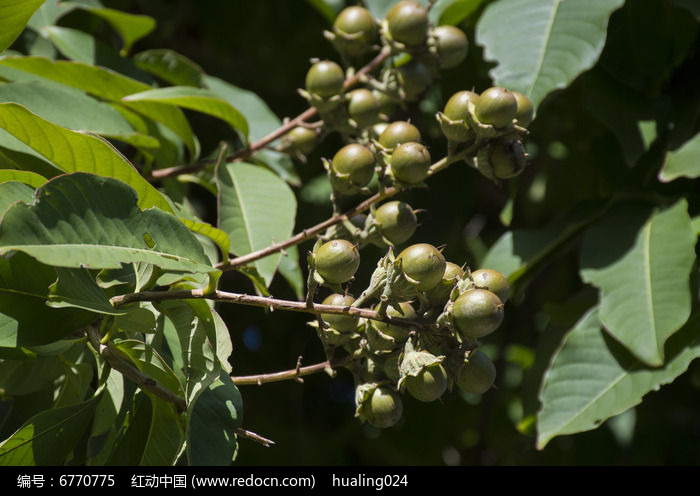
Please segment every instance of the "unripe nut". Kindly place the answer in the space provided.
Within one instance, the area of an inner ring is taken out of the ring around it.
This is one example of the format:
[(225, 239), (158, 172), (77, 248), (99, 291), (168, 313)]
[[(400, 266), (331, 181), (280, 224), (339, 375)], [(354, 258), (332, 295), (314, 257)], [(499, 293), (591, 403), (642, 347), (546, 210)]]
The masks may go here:
[(420, 45), (425, 41), (428, 30), (428, 14), (424, 7), (413, 1), (400, 1), (391, 8), (387, 14), (386, 18), (389, 32), (393, 40), (411, 46)]
[(527, 162), (526, 155), (522, 142), (519, 140), (505, 140), (501, 139), (490, 144), (488, 150), (489, 161), (494, 177), (498, 179), (510, 179), (520, 174), (525, 167)]
[(376, 38), (377, 31), (374, 19), (369, 11), (365, 8), (357, 6), (352, 6), (344, 9), (339, 13), (334, 22), (333, 29), (338, 38), (336, 39), (338, 48), (341, 52), (351, 56), (358, 56), (367, 52)]
[(457, 327), (463, 336), (469, 338), (478, 338), (483, 337), (491, 333), (501, 324), (504, 315), (503, 304), (496, 294), (490, 291), (482, 289), (472, 289), (465, 292), (454, 301), (453, 310), (453, 316)]
[(348, 241), (341, 239), (337, 239), (325, 243), (319, 247), (315, 254), (315, 263), (316, 269), (323, 279), (330, 283), (343, 283), (348, 281), (353, 277), (360, 265), (360, 255), (357, 247)]
[(476, 117), (481, 123), (495, 126), (497, 128), (501, 128), (511, 124), (517, 113), (517, 101), (514, 95), (509, 90), (498, 87), (491, 87), (480, 94), (479, 100), (476, 105), (475, 112)]
[(395, 121), (388, 125), (381, 134), (378, 141), (384, 148), (393, 149), (400, 144), (408, 142), (419, 142), (421, 139), (421, 135), (417, 127), (410, 123), (405, 121)]
[(466, 57), (468, 49), (468, 41), (465, 33), (460, 29), (454, 26), (448, 25), (443, 25), (435, 28), (433, 34), (436, 40), (436, 45), (440, 66), (443, 68), (453, 68), (462, 63)]
[[(357, 316), (323, 313), (322, 312), (321, 318), (331, 326), (331, 328), (343, 333), (347, 333), (354, 332), (357, 327), (359, 318)], [(322, 304), (327, 305), (350, 307), (355, 300), (352, 296), (335, 293), (330, 295), (323, 300)]]
[(517, 124), (523, 127), (527, 127), (533, 120), (534, 110), (531, 100), (525, 95), (519, 92), (512, 92), (516, 99), (517, 103), (517, 112), (515, 117)]
[(442, 365), (438, 364), (424, 369), (416, 376), (407, 376), (405, 380), (406, 388), (411, 395), (418, 400), (424, 402), (431, 402), (436, 400), (442, 396), (446, 390), (448, 384), (447, 375)]
[(387, 428), (396, 424), (401, 418), (403, 411), (403, 406), (401, 398), (399, 394), (390, 388), (380, 386), (375, 389), (370, 399), (369, 408), (367, 412), (367, 419), (369, 423), (379, 428)]
[(311, 93), (323, 98), (329, 98), (342, 92), (345, 76), (341, 67), (335, 61), (325, 61), (320, 61), (312, 65), (306, 76), (306, 90)]
[(475, 106), (479, 100), (479, 95), (471, 91), (465, 90), (456, 93), (452, 95), (446, 104), (443, 113), (450, 121), (454, 121), (454, 123), (450, 123), (444, 120), (440, 121), (441, 130), (446, 137), (451, 141), (461, 143), (469, 140), (472, 134), (469, 125), (468, 117), (469, 107), (469, 103)]
[(419, 243), (410, 246), (403, 250), (397, 258), (402, 261), (402, 270), (407, 276), (418, 283), (417, 289), (421, 291), (427, 291), (438, 285), (442, 279), (446, 266), (446, 260), (440, 251), (432, 245), (424, 243)]
[(395, 178), (404, 183), (413, 184), (419, 183), (427, 177), (431, 163), (431, 159), (430, 154), (425, 146), (416, 142), (408, 142), (400, 145), (393, 151), (390, 161), (391, 170)]
[(350, 99), (348, 105), (348, 112), (351, 118), (355, 120), (360, 127), (365, 127), (379, 121), (380, 103), (375, 96), (370, 90), (362, 88), (362, 89), (353, 90), (350, 94)]
[(376, 210), (374, 214), (379, 230), (385, 238), (395, 245), (403, 243), (412, 237), (416, 230), (417, 226), (417, 218), (413, 210), (409, 204), (399, 201), (390, 201), (382, 205)]
[(374, 173), (375, 163), (375, 155), (366, 147), (357, 143), (353, 143), (345, 146), (338, 151), (333, 158), (331, 166), (333, 171), (337, 174), (343, 176), (347, 176), (347, 181), (350, 183), (345, 190), (349, 190), (355, 187), (364, 187), (370, 182)]
[(463, 365), (459, 372), (457, 384), (463, 391), (474, 394), (482, 394), (489, 390), (493, 385), (496, 377), (496, 369), (494, 364), (489, 357), (479, 350), (471, 352), (467, 362)]
[(316, 145), (318, 137), (317, 134), (314, 130), (300, 126), (297, 126), (289, 132), (286, 138), (286, 142), (293, 148), (306, 155), (312, 152)]
[(505, 303), (509, 297), (509, 285), (507, 279), (498, 271), (491, 269), (480, 269), (471, 273), (471, 277), (476, 288), (489, 290), (498, 296), (501, 302)]

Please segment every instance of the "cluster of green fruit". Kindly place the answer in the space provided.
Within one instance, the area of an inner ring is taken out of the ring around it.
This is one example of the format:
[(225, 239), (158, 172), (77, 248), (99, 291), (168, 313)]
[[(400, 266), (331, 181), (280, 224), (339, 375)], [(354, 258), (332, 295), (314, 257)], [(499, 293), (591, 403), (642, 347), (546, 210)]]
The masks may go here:
[[(342, 238), (324, 242), (319, 241), (312, 255), (312, 267), (317, 281), (335, 291), (323, 300), (322, 304), (343, 307), (348, 311), (342, 314), (322, 313), (317, 321), (312, 323), (331, 356), (339, 351), (346, 356), (345, 366), (354, 373), (356, 384), (356, 416), (378, 427), (392, 427), (402, 416), (401, 392), (406, 391), (419, 401), (430, 402), (436, 400), (455, 384), (466, 392), (482, 394), (492, 386), (496, 375), (495, 366), (487, 356), (477, 349), (479, 339), (491, 334), (502, 323), (504, 304), (510, 294), (507, 281), (498, 271), (483, 269), (472, 272), (446, 260), (439, 249), (429, 244), (419, 243), (408, 246), (395, 257), (392, 248), (379, 262), (368, 287), (356, 300), (340, 286), (352, 279), (360, 264), (359, 249), (352, 243)], [(371, 306), (377, 318), (360, 316), (351, 309)]]

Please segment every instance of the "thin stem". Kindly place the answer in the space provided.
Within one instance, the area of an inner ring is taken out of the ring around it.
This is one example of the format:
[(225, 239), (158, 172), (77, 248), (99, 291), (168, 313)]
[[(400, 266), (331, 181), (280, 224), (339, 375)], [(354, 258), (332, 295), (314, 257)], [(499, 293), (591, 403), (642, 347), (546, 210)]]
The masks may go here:
[(370, 309), (347, 306), (312, 303), (309, 307), (306, 302), (293, 301), (243, 294), (226, 292), (218, 290), (207, 295), (201, 288), (193, 290), (163, 291), (147, 291), (116, 296), (111, 299), (111, 303), (116, 307), (129, 303), (140, 301), (149, 301), (160, 302), (168, 300), (197, 299), (210, 299), (215, 301), (228, 302), (265, 308), (272, 310), (278, 309), (313, 314), (336, 314), (354, 316), (381, 321), (402, 326), (420, 328), (421, 326), (414, 321), (396, 317), (381, 316), (375, 311)]
[[(280, 138), (298, 126), (307, 126), (306, 121), (317, 114), (317, 109), (314, 107), (310, 107), (294, 118), (286, 122), (272, 132), (257, 141), (227, 157), (225, 162), (231, 162), (246, 158)], [(215, 160), (203, 160), (194, 164), (185, 166), (177, 166), (168, 168), (153, 170), (149, 179), (155, 180), (159, 180), (179, 175), (197, 172), (216, 162)], [(353, 86), (366, 74), (370, 72), (386, 60), (391, 52), (384, 47), (374, 59), (351, 76), (345, 80), (343, 87), (346, 90)]]
[(341, 366), (343, 363), (333, 363), (329, 360), (312, 365), (287, 370), (273, 373), (268, 373), (244, 376), (230, 377), (236, 386), (247, 385), (260, 385), (274, 382), (278, 382), (288, 380), (295, 380), (302, 377), (325, 371), (332, 371), (334, 366)]
[(236, 428), (236, 435), (243, 438), (251, 440), (266, 447), (270, 447), (275, 444), (275, 442), (262, 436), (254, 432), (246, 430), (241, 428)]

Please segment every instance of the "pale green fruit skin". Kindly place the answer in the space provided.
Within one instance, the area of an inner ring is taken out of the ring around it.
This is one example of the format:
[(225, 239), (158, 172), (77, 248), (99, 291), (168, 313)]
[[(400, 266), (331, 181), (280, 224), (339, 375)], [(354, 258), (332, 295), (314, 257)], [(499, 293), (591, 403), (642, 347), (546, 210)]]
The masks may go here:
[(421, 134), (417, 127), (410, 123), (405, 121), (395, 121), (388, 125), (381, 134), (378, 141), (384, 148), (393, 149), (402, 143), (413, 142), (419, 142), (421, 139)]
[(380, 103), (375, 96), (370, 90), (362, 88), (353, 91), (349, 94), (350, 98), (348, 105), (348, 111), (350, 116), (357, 122), (360, 127), (366, 127), (379, 121)]
[(444, 257), (437, 248), (429, 244), (423, 243), (419, 243), (410, 246), (403, 250), (397, 258), (402, 260), (402, 269), (407, 276), (419, 283), (417, 288), (421, 291), (427, 291), (433, 288), (439, 284), (445, 272), (446, 264), (447, 263)]
[(491, 87), (480, 94), (478, 103), (476, 105), (475, 114), (480, 123), (492, 125), (497, 128), (501, 128), (511, 124), (517, 113), (518, 108), (516, 98), (509, 90), (498, 87)]
[(436, 39), (440, 66), (444, 69), (454, 68), (461, 64), (466, 58), (468, 49), (468, 40), (465, 33), (460, 29), (454, 26), (448, 25), (443, 25), (435, 28), (433, 34)]
[(427, 178), (431, 162), (430, 154), (425, 146), (416, 142), (407, 142), (400, 145), (393, 151), (390, 161), (390, 167), (395, 178), (405, 183), (412, 184), (417, 184)]
[(331, 283), (343, 283), (348, 281), (353, 277), (360, 265), (360, 256), (357, 247), (348, 241), (340, 239), (336, 239), (321, 245), (315, 254), (315, 261), (316, 269), (325, 280)]
[(516, 99), (517, 103), (517, 112), (515, 118), (518, 124), (523, 127), (526, 127), (532, 122), (534, 114), (534, 109), (531, 100), (527, 96), (521, 93), (513, 91), (512, 92)]
[(460, 143), (467, 141), (472, 138), (473, 133), (469, 127), (468, 114), (468, 108), (469, 102), (476, 105), (479, 99), (479, 95), (471, 91), (463, 90), (452, 95), (446, 104), (443, 113), (446, 117), (452, 121), (458, 121), (452, 124), (442, 121), (440, 122), (441, 130), (448, 140)]
[(510, 292), (508, 281), (500, 272), (492, 269), (480, 269), (471, 273), (472, 280), (477, 288), (489, 290), (497, 295), (500, 300), (504, 303), (508, 300)]
[[(344, 333), (354, 332), (356, 330), (359, 318), (355, 316), (332, 314), (321, 314), (321, 318), (329, 324), (332, 328)], [(349, 295), (343, 295), (338, 293), (334, 293), (325, 298), (322, 303), (326, 305), (331, 305), (349, 307), (356, 299)]]
[[(371, 325), (373, 326), (384, 334), (393, 338), (398, 341), (407, 339), (410, 333), (410, 328), (408, 327), (390, 324), (379, 320), (373, 320)], [(411, 304), (407, 302), (401, 302), (399, 306), (402, 312), (401, 314), (394, 306), (389, 305), (385, 314), (389, 317), (394, 317), (409, 320), (413, 320), (417, 319), (417, 313)]]
[(296, 127), (290, 131), (287, 138), (293, 147), (298, 150), (303, 154), (307, 155), (313, 151), (318, 141), (318, 136), (314, 130), (302, 127)]
[(464, 364), (459, 373), (457, 384), (463, 391), (474, 394), (482, 394), (488, 391), (494, 385), (496, 374), (496, 369), (494, 364), (489, 357), (479, 350), (472, 352), (467, 363)]
[(379, 229), (383, 236), (396, 245), (403, 243), (411, 238), (415, 232), (417, 227), (417, 218), (413, 210), (409, 204), (399, 201), (390, 201), (380, 206), (375, 213), (375, 218)]
[(407, 376), (405, 382), (406, 388), (411, 395), (418, 400), (424, 402), (431, 402), (436, 400), (442, 396), (448, 387), (447, 375), (442, 365), (439, 364), (434, 366), (428, 367), (422, 371), (416, 376)]
[(451, 262), (446, 262), (446, 267), (441, 282), (425, 294), (432, 305), (439, 306), (444, 306), (448, 300), (456, 278), (464, 276), (464, 272), (461, 267)]
[[(337, 40), (340, 51), (350, 56), (358, 56), (363, 54), (371, 49), (371, 44), (377, 39), (377, 28), (374, 20), (371, 14), (367, 9), (357, 6), (351, 6), (344, 9), (339, 13), (334, 22), (333, 27), (335, 34), (341, 38)], [(347, 39), (342, 36), (351, 34), (351, 39)]]
[(375, 156), (368, 148), (360, 144), (354, 143), (345, 146), (336, 153), (331, 164), (333, 171), (339, 174), (348, 174), (350, 184), (347, 188), (356, 187), (364, 187), (370, 182), (374, 173), (375, 163)]
[(328, 98), (340, 93), (342, 91), (345, 77), (343, 70), (337, 63), (328, 60), (315, 63), (308, 71), (306, 77), (306, 90), (311, 93), (323, 98)]
[(378, 428), (387, 428), (395, 425), (401, 418), (403, 411), (403, 406), (401, 398), (399, 394), (391, 389), (386, 387), (378, 387), (374, 392), (370, 400), (368, 415), (368, 422)]
[(387, 14), (386, 18), (388, 25), (389, 32), (393, 40), (403, 43), (409, 46), (414, 46), (422, 44), (426, 39), (428, 31), (428, 15), (425, 9), (419, 3), (412, 1), (400, 1), (391, 8)]
[(519, 140), (500, 139), (491, 143), (488, 148), (489, 160), (492, 170), (493, 176), (499, 179), (509, 179), (517, 176), (523, 171), (526, 166), (527, 162), (525, 151), (521, 141)]
[(469, 338), (480, 338), (491, 334), (501, 324), (504, 315), (503, 308), (503, 304), (496, 294), (490, 291), (482, 289), (472, 289), (465, 292), (455, 300), (453, 308), (453, 314), (457, 327), (463, 336)]

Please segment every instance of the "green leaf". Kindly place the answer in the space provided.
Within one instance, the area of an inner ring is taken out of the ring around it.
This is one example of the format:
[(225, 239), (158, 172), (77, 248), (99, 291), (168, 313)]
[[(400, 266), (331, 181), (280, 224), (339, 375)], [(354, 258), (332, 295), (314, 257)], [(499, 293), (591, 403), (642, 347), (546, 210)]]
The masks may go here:
[(125, 315), (127, 310), (114, 308), (102, 289), (98, 286), (93, 275), (86, 269), (70, 269), (58, 267), (56, 270), (58, 278), (57, 282), (50, 287), (48, 306), (55, 308), (74, 307), (98, 313), (110, 315)]
[(484, 0), (438, 0), (434, 5), (429, 15), (430, 20), (439, 25), (452, 25), (456, 26), (473, 13), (480, 7)]
[(694, 247), (696, 240), (687, 211), (687, 201), (681, 200), (662, 212), (649, 213), (649, 209), (630, 206), (622, 206), (591, 227), (586, 234), (581, 253), (581, 277), (601, 290), (600, 319), (608, 332), (641, 360), (652, 366), (661, 366), (664, 362), (664, 343), (687, 321), (691, 308), (691, 294), (688, 282), (695, 255)]
[(226, 260), (230, 251), (230, 240), (227, 234), (219, 229), (218, 229), (203, 221), (192, 220), (180, 217), (181, 222), (187, 226), (192, 232), (205, 236), (215, 242), (221, 253), (222, 260)]
[(233, 460), (237, 445), (235, 430), (241, 426), (242, 416), (242, 400), (240, 392), (231, 380), (225, 373), (202, 393), (194, 405), (189, 417), (187, 451), (190, 465), (197, 466), (229, 466)]
[[(273, 243), (282, 241), (290, 237), (293, 231), (296, 212), (296, 200), (293, 192), (285, 182), (269, 171), (246, 163), (224, 164), (218, 169), (217, 178), (219, 189), (219, 227), (229, 235), (232, 252), (237, 255), (243, 255), (266, 247)], [(253, 263), (269, 287), (279, 262), (280, 254), (274, 254)]]
[(294, 164), (288, 154), (272, 150), (263, 149), (252, 156), (249, 160), (266, 167), (277, 174), (285, 181), (291, 185), (298, 187), (302, 186), (302, 182), (294, 166)]
[(41, 28), (55, 24), (62, 16), (70, 12), (73, 8), (64, 7), (63, 3), (60, 3), (59, 0), (46, 0), (36, 12), (32, 16), (27, 25), (30, 28), (40, 33)]
[(54, 381), (64, 374), (65, 370), (63, 363), (58, 357), (48, 357), (30, 358), (22, 360), (0, 360), (0, 377), (3, 377), (2, 384), (2, 389), (3, 395), (12, 396), (30, 394), (48, 387), (53, 387)]
[(204, 84), (216, 95), (240, 111), (245, 117), (249, 126), (249, 138), (252, 142), (258, 140), (280, 127), (281, 121), (261, 98), (251, 91), (245, 90), (232, 85), (218, 78), (210, 76), (204, 76)]
[(9, 206), (18, 201), (26, 203), (32, 203), (34, 195), (34, 189), (18, 181), (0, 182), (0, 221), (2, 217), (2, 214)]
[(96, 408), (95, 417), (91, 430), (91, 436), (96, 436), (107, 432), (113, 425), (121, 409), (124, 399), (125, 380), (122, 374), (110, 368), (109, 368), (100, 400)]
[(484, 46), (484, 59), (498, 62), (497, 66), (489, 72), (496, 85), (524, 93), (536, 109), (547, 94), (556, 89), (565, 87), (581, 73), (594, 65), (604, 47), (609, 15), (623, 4), (623, 0), (593, 0), (586, 2), (575, 2), (559, 0), (502, 0), (489, 4), (479, 20), (475, 34), (477, 43)]
[(198, 241), (176, 217), (158, 209), (138, 210), (136, 192), (120, 181), (90, 174), (76, 173), (53, 179), (37, 190), (35, 203), (29, 206), (18, 202), (6, 212), (0, 224), (0, 254), (13, 250), (22, 251), (49, 265), (78, 268), (119, 268), (122, 263), (147, 262), (168, 270), (183, 272), (213, 272)]
[(148, 72), (173, 85), (180, 86), (189, 86), (200, 87), (202, 84), (202, 77), (204, 73), (201, 67), (183, 55), (168, 49), (152, 49), (138, 53), (133, 56), (134, 61), (139, 68)]
[[(47, 179), (33, 172), (10, 169), (0, 169), (0, 183), (13, 182), (18, 182), (32, 187), (32, 190), (40, 186), (45, 183)], [(1, 206), (0, 208), (0, 213), (4, 210)], [(32, 197), (29, 201), (33, 200)], [(1, 199), (3, 195), (0, 195)]]
[(234, 107), (207, 89), (184, 86), (174, 86), (170, 87), (153, 89), (129, 95), (122, 98), (122, 102), (144, 102), (165, 103), (201, 112), (218, 118), (226, 122), (235, 130), (241, 132), (246, 140), (248, 136), (248, 124), (244, 116)]
[(76, 364), (64, 363), (64, 369), (65, 375), (58, 382), (59, 391), (53, 408), (59, 408), (68, 406), (85, 401), (91, 384), (93, 379), (93, 365), (89, 363), (82, 363)]
[(595, 307), (585, 314), (567, 335), (552, 359), (551, 364), (544, 376), (539, 396), (542, 406), (537, 416), (537, 448), (542, 450), (553, 437), (595, 429), (604, 421), (629, 409), (640, 403), (645, 395), (672, 381), (686, 370), (691, 361), (700, 355), (700, 317), (695, 316), (675, 335), (666, 344), (667, 363), (661, 368), (649, 368), (638, 362), (604, 332), (598, 319), (598, 308)]
[(139, 370), (176, 395), (184, 397), (184, 390), (182, 385), (172, 369), (154, 348), (148, 344), (138, 340), (128, 339), (113, 345), (113, 349), (133, 363)]
[(180, 109), (162, 103), (144, 102), (121, 102), (122, 97), (151, 89), (148, 85), (105, 68), (77, 62), (53, 61), (40, 57), (5, 57), (0, 59), (0, 75), (11, 81), (20, 81), (42, 79), (48, 79), (84, 91), (89, 94), (105, 100), (122, 103), (132, 110), (165, 126), (174, 132), (187, 146), (192, 156), (196, 156), (197, 147), (191, 127)]
[(41, 118), (24, 107), (14, 103), (0, 103), (0, 126), (21, 141), (35, 150), (65, 172), (89, 172), (119, 179), (134, 188), (139, 196), (139, 207), (144, 208), (156, 206), (166, 211), (172, 211), (164, 196), (144, 179), (128, 160), (115, 149), (110, 143), (96, 136), (73, 131), (54, 124)]
[(86, 10), (106, 20), (119, 34), (124, 42), (121, 52), (123, 56), (127, 54), (132, 44), (147, 35), (156, 27), (156, 22), (152, 17), (144, 15), (139, 15), (131, 14), (112, 9), (101, 7), (96, 7), (74, 2), (62, 2), (62, 4), (71, 7)]
[(3, 22), (0, 26), (0, 52), (4, 51), (12, 44), (22, 31), (34, 13), (42, 4), (46, 0), (4, 0), (0, 5), (0, 18)]
[(676, 150), (668, 152), (666, 161), (659, 174), (659, 180), (663, 182), (668, 182), (680, 177), (695, 178), (700, 177), (700, 134), (696, 134), (695, 137), (688, 141), (682, 146)]
[(329, 23), (333, 23), (336, 16), (344, 6), (344, 0), (307, 0), (307, 2), (319, 12)]
[(0, 445), (0, 465), (11, 466), (55, 466), (63, 464), (89, 425), (100, 397), (95, 397), (85, 402), (58, 409), (47, 410), (32, 417), (17, 431)]

